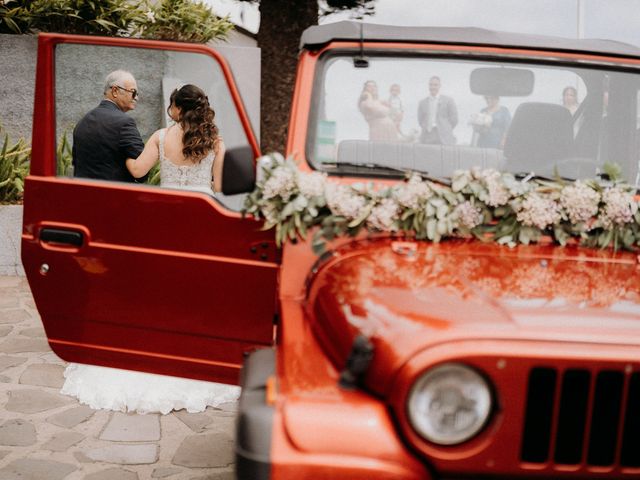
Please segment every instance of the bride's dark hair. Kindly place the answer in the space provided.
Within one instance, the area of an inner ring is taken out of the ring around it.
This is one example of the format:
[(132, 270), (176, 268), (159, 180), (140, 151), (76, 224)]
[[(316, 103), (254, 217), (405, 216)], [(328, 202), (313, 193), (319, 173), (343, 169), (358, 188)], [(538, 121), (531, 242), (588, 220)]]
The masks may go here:
[(179, 122), (183, 129), (183, 155), (194, 162), (199, 162), (213, 149), (218, 136), (218, 129), (214, 122), (215, 113), (209, 103), (208, 99), (203, 90), (193, 84), (188, 84), (171, 92), (168, 112), (172, 104), (181, 109), (181, 114)]

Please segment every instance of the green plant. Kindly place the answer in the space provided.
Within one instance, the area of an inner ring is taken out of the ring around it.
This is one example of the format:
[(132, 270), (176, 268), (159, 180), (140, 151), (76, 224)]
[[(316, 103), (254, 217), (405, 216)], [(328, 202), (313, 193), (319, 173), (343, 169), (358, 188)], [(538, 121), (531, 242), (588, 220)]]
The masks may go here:
[(127, 0), (32, 0), (23, 10), (23, 15), (30, 31), (69, 33), (95, 35), (127, 35), (146, 19), (143, 6), (133, 4)]
[(161, 181), (160, 172), (160, 165), (158, 161), (151, 169), (148, 173), (147, 179), (146, 182), (147, 184), (156, 186), (160, 185), (160, 179)]
[(29, 171), (29, 162), (31, 149), (27, 142), (22, 138), (12, 145), (6, 132), (0, 152), (0, 203), (16, 203), (21, 200), (24, 186), (24, 180)]
[(67, 138), (67, 131), (65, 131), (60, 138), (56, 152), (56, 172), (58, 176), (69, 176), (71, 172), (72, 160), (72, 148), (70, 143)]
[(234, 25), (226, 18), (220, 18), (204, 3), (187, 0), (162, 0), (155, 5), (151, 5), (147, 14), (147, 21), (140, 24), (140, 35), (144, 38), (151, 38), (176, 41), (205, 43), (213, 39), (224, 39)]
[(0, 33), (20, 34), (28, 32), (29, 26), (28, 8), (32, 1), (20, 1), (12, 0), (4, 1), (0, 0)]

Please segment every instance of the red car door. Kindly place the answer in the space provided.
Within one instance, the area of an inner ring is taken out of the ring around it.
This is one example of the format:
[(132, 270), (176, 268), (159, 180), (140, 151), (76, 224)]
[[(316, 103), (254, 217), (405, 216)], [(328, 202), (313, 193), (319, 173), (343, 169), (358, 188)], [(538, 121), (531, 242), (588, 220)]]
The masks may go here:
[(56, 49), (63, 45), (111, 47), (141, 51), (184, 52), (180, 61), (201, 57), (214, 62), (221, 78), (213, 80), (226, 87), (247, 142), (257, 157), (257, 144), (225, 59), (207, 46), (151, 41), (46, 34), (39, 37), (31, 171), (25, 185), (22, 260), (51, 348), (64, 360), (232, 383), (236, 383), (243, 352), (272, 343), (279, 256), (270, 233), (259, 231), (259, 224), (228, 209), (207, 194), (140, 185), (56, 176), (56, 117), (57, 99), (61, 98)]

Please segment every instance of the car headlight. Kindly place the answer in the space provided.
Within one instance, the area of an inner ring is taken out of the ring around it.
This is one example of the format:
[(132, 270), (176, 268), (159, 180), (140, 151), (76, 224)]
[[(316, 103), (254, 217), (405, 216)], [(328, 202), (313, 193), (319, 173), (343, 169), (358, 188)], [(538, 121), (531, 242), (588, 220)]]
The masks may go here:
[(484, 425), (490, 413), (492, 401), (489, 386), (482, 376), (469, 367), (455, 363), (447, 363), (426, 371), (414, 384), (408, 398), (408, 415), (411, 424), (420, 435), (431, 442), (442, 445), (451, 445), (461, 443), (473, 437)]

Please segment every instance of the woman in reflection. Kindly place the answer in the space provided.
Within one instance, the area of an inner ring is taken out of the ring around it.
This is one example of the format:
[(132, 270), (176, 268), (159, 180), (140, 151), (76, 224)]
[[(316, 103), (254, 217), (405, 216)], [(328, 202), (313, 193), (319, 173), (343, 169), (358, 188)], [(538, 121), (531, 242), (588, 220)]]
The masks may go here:
[(142, 154), (136, 159), (128, 159), (125, 164), (130, 173), (136, 178), (143, 177), (159, 160), (160, 168), (161, 186), (203, 191), (210, 194), (221, 189), (222, 169), (225, 147), (214, 121), (215, 114), (203, 90), (196, 86), (188, 84), (174, 90), (171, 95), (168, 110), (168, 114), (175, 124), (167, 128), (156, 131), (149, 139)]
[(579, 106), (576, 87), (568, 86), (563, 89), (562, 94), (562, 102), (564, 107), (573, 115), (575, 114)]
[[(194, 85), (186, 85), (171, 94), (168, 113), (177, 123), (169, 128), (156, 131), (148, 141), (142, 154), (135, 160), (127, 159), (127, 167), (133, 175), (139, 177), (147, 173), (157, 161), (161, 162), (161, 185), (169, 187), (200, 190), (209, 193), (220, 190), (222, 163), (224, 145), (213, 120), (214, 114), (203, 91)], [(61, 393), (76, 397), (80, 402), (96, 409), (107, 409), (126, 412), (150, 413), (155, 412), (166, 414), (173, 410), (185, 409), (190, 412), (204, 411), (207, 407), (237, 400), (241, 389), (236, 386), (81, 364), (70, 364), (64, 372), (65, 380)]]
[(399, 140), (398, 130), (391, 116), (391, 110), (390, 106), (381, 101), (378, 97), (378, 90), (376, 82), (370, 80), (364, 83), (363, 89), (358, 102), (358, 108), (363, 115), (369, 126), (369, 140), (376, 141), (395, 141)]
[(486, 107), (481, 110), (480, 114), (474, 114), (470, 122), (473, 126), (474, 132), (477, 136), (476, 146), (484, 148), (503, 148), (506, 134), (511, 121), (511, 115), (509, 111), (506, 107), (500, 105), (500, 98), (497, 96), (485, 96)]

